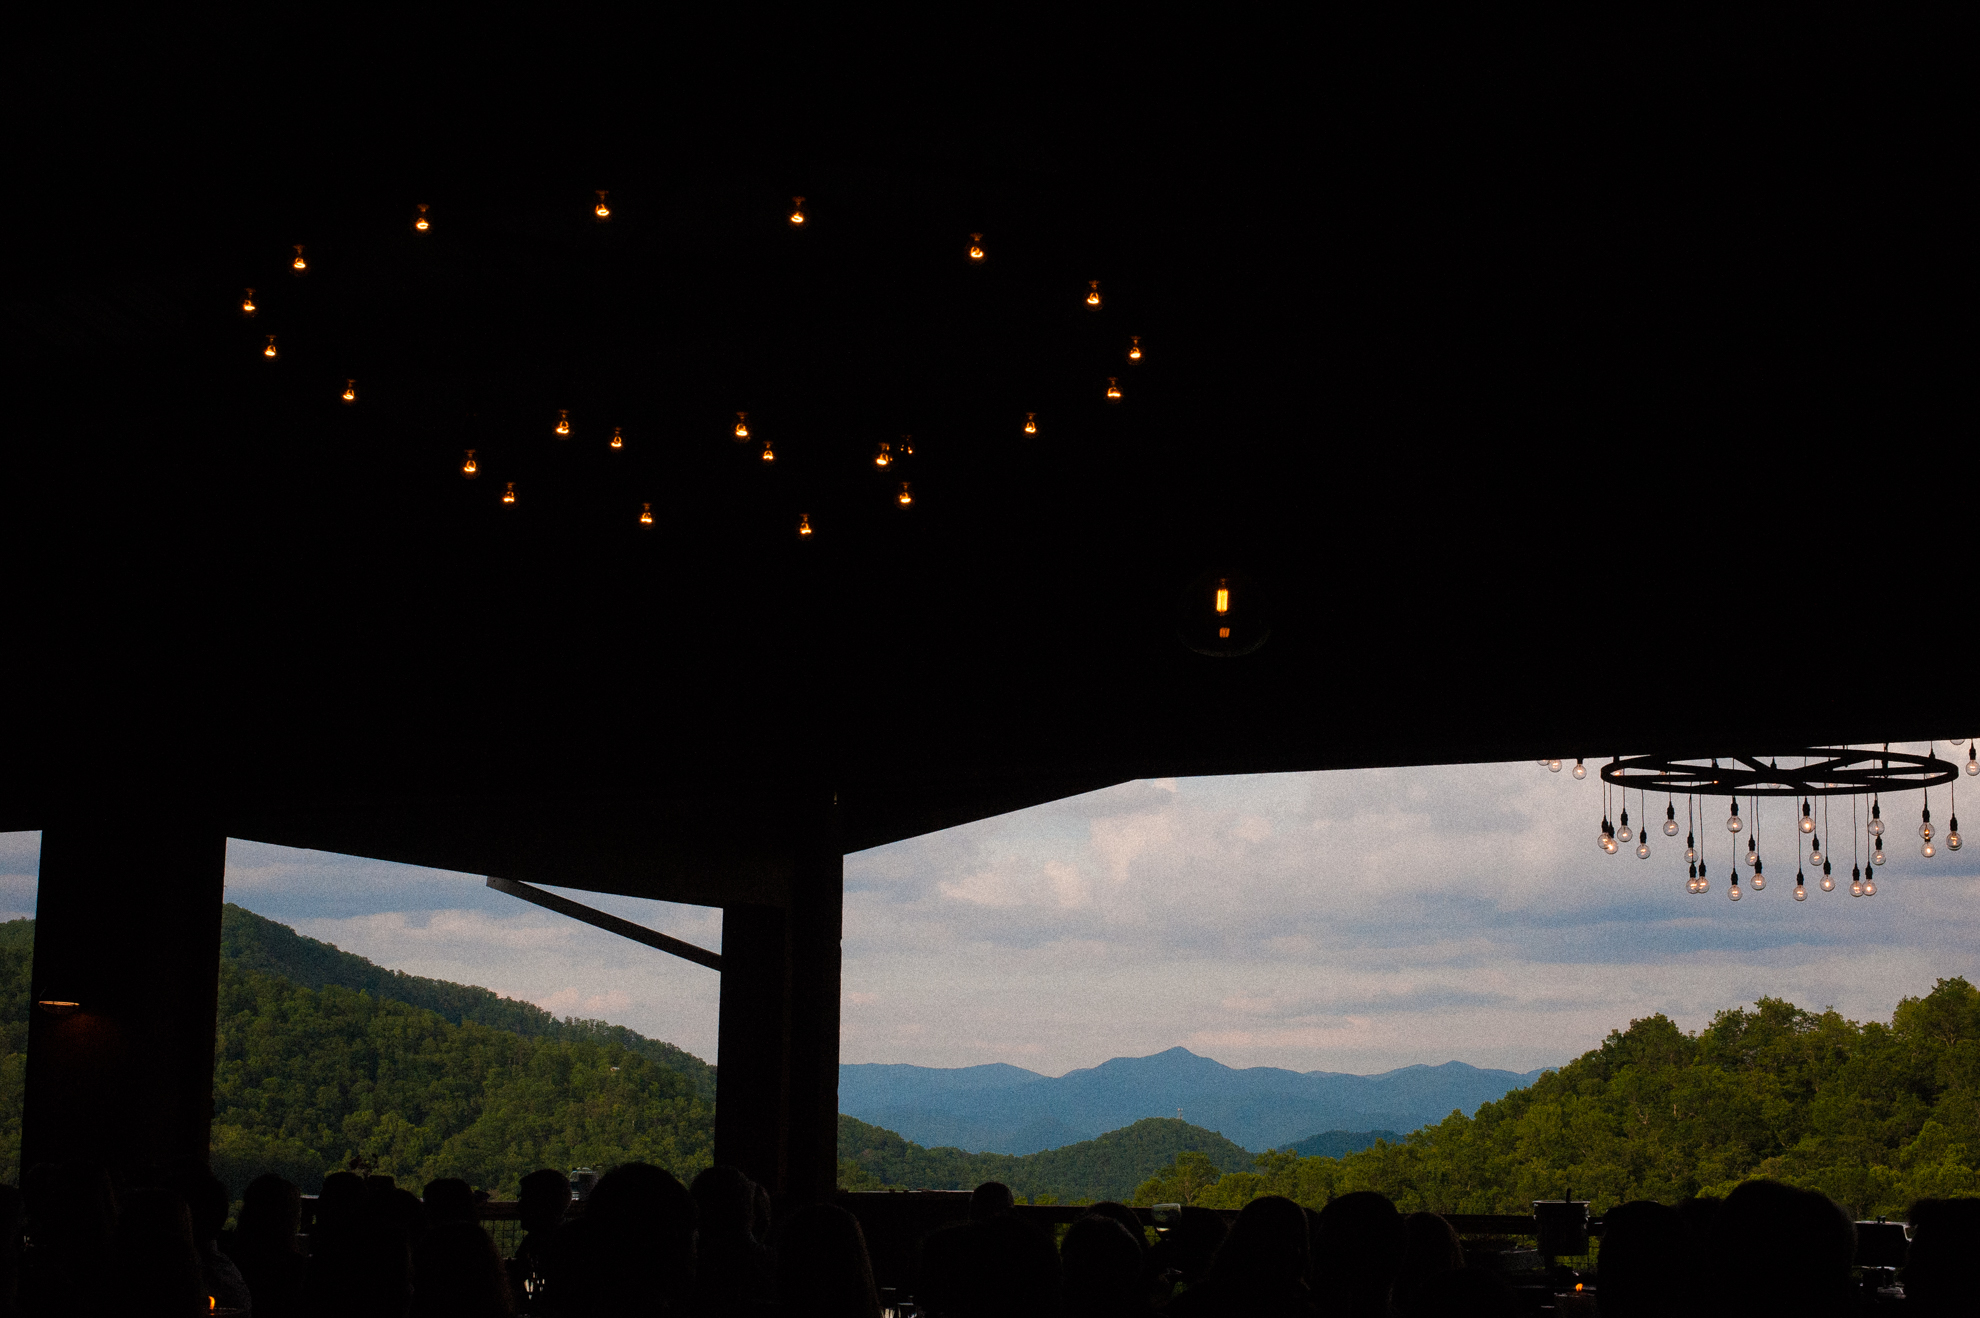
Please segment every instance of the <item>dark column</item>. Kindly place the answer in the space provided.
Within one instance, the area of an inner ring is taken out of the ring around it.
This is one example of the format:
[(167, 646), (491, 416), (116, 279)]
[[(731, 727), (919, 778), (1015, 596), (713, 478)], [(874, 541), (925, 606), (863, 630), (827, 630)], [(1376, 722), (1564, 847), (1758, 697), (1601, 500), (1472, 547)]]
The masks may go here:
[[(125, 1171), (170, 1158), (207, 1157), (210, 1132), (225, 835), (176, 819), (124, 814), (59, 822), (42, 835), (21, 1167), (47, 1161), (94, 1160)], [(42, 1006), (49, 1001), (74, 1002), (74, 1009)]]
[(788, 1202), (805, 1203), (828, 1197), (836, 1184), (837, 1104), (843, 869), (833, 812), (828, 809), (803, 820), (789, 908), (746, 905), (724, 906), (722, 989), (718, 1045), (718, 1089), (715, 1143), (715, 1161), (735, 1165)]

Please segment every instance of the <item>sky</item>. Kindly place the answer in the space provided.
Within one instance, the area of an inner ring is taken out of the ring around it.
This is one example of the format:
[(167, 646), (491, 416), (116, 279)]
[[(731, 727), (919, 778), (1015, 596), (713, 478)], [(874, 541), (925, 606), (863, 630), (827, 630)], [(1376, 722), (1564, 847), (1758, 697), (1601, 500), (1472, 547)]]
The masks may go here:
[[(1180, 1045), (1230, 1065), (1367, 1073), (1452, 1060), (1519, 1071), (1563, 1063), (1634, 1019), (1662, 1011), (1690, 1030), (1765, 994), (1873, 1020), (1943, 976), (1980, 980), (1980, 842), (1927, 861), (1918, 855), (1918, 793), (1886, 797), (1888, 856), (1874, 899), (1816, 892), (1794, 903), (1791, 804), (1764, 802), (1760, 824), (1770, 886), (1732, 905), (1724, 884), (1736, 846), (1719, 799), (1697, 829), (1712, 862), (1712, 893), (1687, 895), (1682, 841), (1653, 830), (1649, 860), (1598, 850), (1602, 786), (1525, 763), (1139, 781), (847, 856), (842, 1061), (954, 1066), (1007, 1061), (1048, 1075)], [(719, 975), (487, 889), (484, 878), (236, 840), (228, 843), (227, 899), (394, 969), (486, 986), (559, 1012), (608, 1019), (714, 1060)], [(720, 949), (720, 910), (565, 890), (571, 897), (704, 946)], [(0, 918), (32, 913), (39, 836), (0, 833)], [(1851, 834), (1844, 812), (1819, 833), (1847, 875)], [(1980, 779), (1960, 778), (1971, 821), (1980, 830)], [(1932, 812), (1942, 827), (1949, 811), (1940, 788)]]

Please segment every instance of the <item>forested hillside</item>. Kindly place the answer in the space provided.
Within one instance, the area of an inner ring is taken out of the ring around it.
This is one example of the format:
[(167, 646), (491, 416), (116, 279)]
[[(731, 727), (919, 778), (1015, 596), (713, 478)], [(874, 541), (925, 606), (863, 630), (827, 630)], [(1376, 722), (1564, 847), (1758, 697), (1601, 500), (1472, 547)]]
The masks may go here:
[(1595, 1213), (1636, 1197), (1672, 1202), (1691, 1194), (1723, 1195), (1745, 1178), (1765, 1176), (1820, 1190), (1859, 1216), (1898, 1215), (1917, 1197), (1980, 1194), (1980, 992), (1963, 979), (1948, 979), (1921, 998), (1904, 998), (1888, 1023), (1852, 1024), (1833, 1011), (1811, 1012), (1779, 999), (1764, 998), (1751, 1010), (1727, 1010), (1694, 1035), (1660, 1015), (1637, 1020), (1579, 1059), (1465, 1118), (1461, 1115), (1341, 1158), (1303, 1157), (1284, 1151), (1262, 1154), (1252, 1170), (1212, 1178), (1201, 1160), (1185, 1155), (1138, 1190), (1140, 1203), (1187, 1199), (1204, 1206), (1237, 1207), (1262, 1193), (1285, 1194), (1314, 1207), (1351, 1190), (1379, 1189), (1406, 1211), (1528, 1212), (1531, 1200), (1567, 1193), (1592, 1200)]
[(1250, 1168), (1253, 1155), (1221, 1135), (1173, 1118), (1149, 1118), (1091, 1140), (1030, 1154), (969, 1153), (957, 1148), (922, 1148), (895, 1133), (841, 1114), (839, 1118), (840, 1184), (847, 1189), (887, 1188), (965, 1190), (990, 1179), (1005, 1182), (1018, 1194), (1034, 1199), (1044, 1195), (1060, 1202), (1124, 1199), (1162, 1167), (1189, 1152), (1220, 1172)]

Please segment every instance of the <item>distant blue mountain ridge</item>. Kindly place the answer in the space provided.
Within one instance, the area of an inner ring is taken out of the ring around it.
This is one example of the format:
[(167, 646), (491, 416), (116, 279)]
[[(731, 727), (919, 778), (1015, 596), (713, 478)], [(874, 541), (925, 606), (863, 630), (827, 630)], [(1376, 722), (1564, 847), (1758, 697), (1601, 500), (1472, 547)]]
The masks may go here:
[(1318, 1141), (1320, 1133), (1411, 1131), (1460, 1111), (1470, 1116), (1481, 1105), (1535, 1081), (1545, 1069), (1522, 1074), (1449, 1062), (1437, 1066), (1415, 1065), (1370, 1076), (1264, 1067), (1232, 1068), (1178, 1046), (1144, 1058), (1117, 1058), (1055, 1078), (1003, 1063), (957, 1068), (936, 1068), (899, 1064), (849, 1064), (840, 1066), (839, 1110), (926, 1147), (957, 1147), (971, 1152), (1032, 1153), (1096, 1137), (1146, 1117), (1174, 1117), (1179, 1107), (1188, 1123), (1213, 1130), (1255, 1152)]

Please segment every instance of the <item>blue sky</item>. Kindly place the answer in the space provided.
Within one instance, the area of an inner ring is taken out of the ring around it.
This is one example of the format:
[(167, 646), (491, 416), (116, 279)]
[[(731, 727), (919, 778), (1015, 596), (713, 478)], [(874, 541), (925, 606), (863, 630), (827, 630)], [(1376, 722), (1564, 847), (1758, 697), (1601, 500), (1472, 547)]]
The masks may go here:
[[(1719, 1009), (1771, 994), (1863, 1019), (1887, 1017), (1895, 1002), (1953, 974), (1980, 981), (1980, 842), (1927, 862), (1917, 855), (1917, 792), (1885, 799), (1894, 841), (1874, 899), (1820, 893), (1792, 902), (1789, 807), (1764, 806), (1762, 839), (1771, 885), (1733, 906), (1723, 889), (1733, 847), (1719, 803), (1699, 833), (1712, 847), (1714, 892), (1688, 896), (1679, 839), (1652, 833), (1650, 860), (1599, 853), (1600, 786), (1525, 763), (1137, 782), (848, 856), (843, 1059), (953, 1066), (1003, 1060), (1051, 1074), (1181, 1044), (1225, 1063), (1360, 1072), (1453, 1059), (1522, 1071), (1567, 1060), (1631, 1019), (1661, 1010), (1694, 1029)], [(713, 1058), (718, 976), (485, 889), (482, 878), (237, 841), (229, 845), (228, 899), (394, 968), (485, 985), (566, 1013), (603, 1016)], [(720, 947), (719, 910), (576, 893), (572, 896), (706, 946)], [(38, 841), (34, 834), (0, 835), (0, 911), (31, 912)], [(1968, 828), (1980, 828), (1980, 779), (1960, 778), (1970, 798)], [(1823, 833), (1847, 872), (1849, 828)]]

